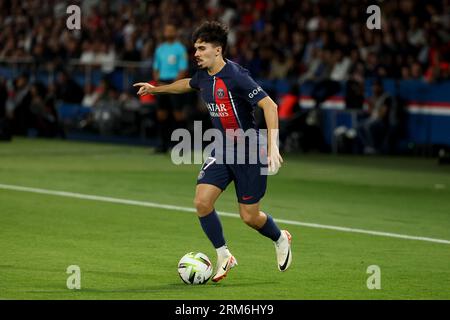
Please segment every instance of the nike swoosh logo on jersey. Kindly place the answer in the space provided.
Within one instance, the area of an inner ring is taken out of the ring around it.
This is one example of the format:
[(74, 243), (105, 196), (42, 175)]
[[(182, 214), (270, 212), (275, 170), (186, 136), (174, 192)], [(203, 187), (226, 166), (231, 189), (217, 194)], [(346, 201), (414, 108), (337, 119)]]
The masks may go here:
[(244, 201), (249, 200), (253, 198), (253, 196), (243, 196), (242, 198)]

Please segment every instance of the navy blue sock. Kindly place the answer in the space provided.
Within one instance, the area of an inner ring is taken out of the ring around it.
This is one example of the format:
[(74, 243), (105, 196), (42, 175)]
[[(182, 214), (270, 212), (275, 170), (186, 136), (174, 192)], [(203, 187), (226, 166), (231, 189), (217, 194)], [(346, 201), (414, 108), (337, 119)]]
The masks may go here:
[(277, 241), (281, 235), (281, 231), (275, 223), (270, 215), (266, 214), (267, 218), (267, 220), (263, 227), (258, 230), (258, 232), (274, 241)]
[(221, 247), (225, 245), (225, 240), (223, 234), (222, 226), (218, 215), (213, 208), (213, 211), (207, 215), (203, 217), (199, 217), (200, 222), (203, 230), (216, 249)]

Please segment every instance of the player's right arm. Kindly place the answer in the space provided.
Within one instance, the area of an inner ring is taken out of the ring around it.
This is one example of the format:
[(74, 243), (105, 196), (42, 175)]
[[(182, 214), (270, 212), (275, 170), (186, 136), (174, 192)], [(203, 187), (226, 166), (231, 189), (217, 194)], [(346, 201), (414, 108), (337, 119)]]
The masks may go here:
[(142, 96), (149, 94), (155, 95), (162, 94), (180, 94), (189, 92), (195, 90), (190, 85), (191, 78), (185, 78), (176, 81), (170, 84), (158, 86), (154, 86), (149, 84), (150, 83), (141, 82), (133, 84), (134, 87), (139, 87), (139, 92), (138, 90), (137, 95)]

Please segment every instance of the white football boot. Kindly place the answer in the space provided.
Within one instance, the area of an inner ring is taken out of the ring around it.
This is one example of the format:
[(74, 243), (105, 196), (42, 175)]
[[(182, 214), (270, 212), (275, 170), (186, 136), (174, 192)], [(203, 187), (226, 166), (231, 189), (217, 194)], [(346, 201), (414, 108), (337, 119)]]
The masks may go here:
[(281, 230), (281, 235), (279, 239), (275, 242), (274, 241), (276, 252), (277, 258), (278, 270), (283, 272), (287, 270), (289, 267), (291, 263), (292, 259), (291, 244), (291, 240), (292, 238), (290, 234), (287, 230)]
[(218, 256), (217, 263), (217, 271), (213, 278), (212, 279), (213, 282), (218, 282), (227, 276), (229, 270), (238, 264), (237, 261), (234, 256), (230, 254), (231, 255), (223, 256)]

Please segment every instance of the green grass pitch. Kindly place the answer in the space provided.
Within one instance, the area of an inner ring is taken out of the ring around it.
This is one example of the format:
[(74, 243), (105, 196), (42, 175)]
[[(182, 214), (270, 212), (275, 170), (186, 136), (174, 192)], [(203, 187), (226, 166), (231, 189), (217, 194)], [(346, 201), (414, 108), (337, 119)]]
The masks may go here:
[[(273, 243), (234, 217), (222, 216), (222, 222), (229, 247), (240, 263), (222, 283), (197, 286), (184, 285), (177, 275), (177, 262), (188, 251), (201, 251), (208, 255), (215, 265), (215, 252), (204, 234), (194, 213), (182, 211), (80, 199), (12, 190), (0, 188), (0, 299), (367, 299), (450, 299), (450, 244), (430, 242), (325, 229), (279, 223), (280, 227), (289, 229), (293, 237), (293, 264), (285, 274), (277, 270)], [(268, 189), (261, 209), (280, 219), (450, 240), (450, 168), (437, 165), (435, 160), (425, 159), (312, 155), (288, 155), (278, 175), (269, 177)], [(0, 184), (20, 186), (158, 203), (193, 208), (192, 202), (199, 165), (173, 165), (169, 155), (152, 155), (148, 148), (62, 141), (16, 139), (11, 143), (0, 143)], [(238, 212), (234, 188), (231, 184), (216, 204), (217, 211)], [(68, 265), (78, 265), (81, 270), (81, 290), (69, 290), (66, 286)], [(381, 271), (381, 290), (368, 290), (366, 283), (370, 275), (366, 272), (369, 265), (378, 265)]]

